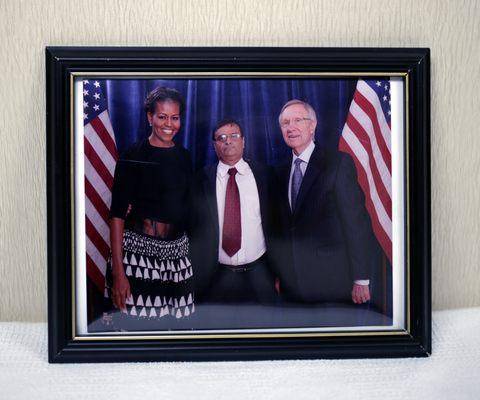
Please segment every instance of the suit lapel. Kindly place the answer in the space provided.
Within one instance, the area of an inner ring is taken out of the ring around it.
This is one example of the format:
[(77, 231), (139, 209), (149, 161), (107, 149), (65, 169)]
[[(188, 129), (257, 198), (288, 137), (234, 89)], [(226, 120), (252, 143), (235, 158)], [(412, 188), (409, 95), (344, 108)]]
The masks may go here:
[[(314, 184), (318, 179), (322, 180), (322, 176), (324, 176), (325, 172), (324, 157), (322, 157), (322, 151), (318, 145), (316, 145), (308, 164), (305, 174), (303, 178), (297, 198), (296, 205), (295, 209), (293, 213), (295, 218), (303, 207), (302, 207), (309, 192)], [(323, 194), (326, 185), (321, 185), (321, 193), (317, 195), (317, 199), (324, 195)], [(288, 181), (287, 186), (288, 188)]]
[(280, 190), (279, 188), (281, 207), (285, 210), (289, 217), (291, 217), (292, 213), (289, 202), (289, 193), (288, 195), (289, 187), (289, 181), (290, 175), (291, 163), (282, 166), (278, 171), (278, 177), (280, 180)]
[(266, 221), (267, 215), (268, 215), (267, 211), (268, 203), (267, 205), (268, 197), (268, 184), (267, 180), (266, 171), (258, 164), (254, 162), (249, 160), (247, 162), (251, 169), (255, 179), (258, 192), (259, 196), (260, 210), (262, 221)]
[(216, 228), (217, 235), (219, 231), (218, 226), (218, 211), (216, 195), (216, 180), (217, 164), (213, 164), (215, 165), (210, 165), (205, 169), (205, 173), (203, 181), (203, 186), (208, 209), (210, 210), (212, 221), (217, 221), (214, 225)]

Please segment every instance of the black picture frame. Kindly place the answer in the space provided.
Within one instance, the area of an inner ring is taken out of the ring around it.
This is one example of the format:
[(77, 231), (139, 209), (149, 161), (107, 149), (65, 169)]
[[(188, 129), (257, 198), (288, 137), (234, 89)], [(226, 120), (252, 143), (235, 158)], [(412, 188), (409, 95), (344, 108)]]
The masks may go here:
[[(423, 48), (230, 48), (79, 47), (46, 47), (47, 208), (48, 248), (48, 358), (51, 363), (145, 361), (185, 361), (344, 358), (425, 357), (431, 353), (431, 253), (430, 168), (430, 50)], [(407, 168), (405, 221), (408, 227), (406, 260), (409, 266), (406, 276), (406, 296), (407, 328), (401, 332), (358, 334), (354, 332), (326, 335), (297, 334), (286, 337), (277, 335), (211, 338), (200, 336), (166, 339), (154, 339), (142, 336), (134, 339), (96, 337), (87, 339), (74, 337), (72, 320), (74, 303), (72, 267), (75, 245), (73, 219), (73, 162), (71, 126), (72, 100), (71, 74), (80, 71), (118, 73), (126, 70), (141, 73), (147, 71), (159, 72), (173, 71), (187, 74), (192, 71), (209, 73), (230, 71), (262, 73), (269, 72), (294, 73), (303, 72), (320, 73), (361, 73), (365, 75), (389, 71), (405, 74), (408, 91), (405, 109), (408, 114), (406, 129), (411, 132), (404, 155)]]

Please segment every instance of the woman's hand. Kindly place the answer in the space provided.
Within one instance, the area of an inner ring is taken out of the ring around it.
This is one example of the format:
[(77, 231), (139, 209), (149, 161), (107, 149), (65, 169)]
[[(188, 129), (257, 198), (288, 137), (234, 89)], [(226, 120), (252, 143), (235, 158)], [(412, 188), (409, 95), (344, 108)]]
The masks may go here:
[(121, 310), (126, 310), (125, 302), (131, 295), (130, 286), (123, 267), (123, 251), (122, 244), (124, 228), (124, 220), (119, 218), (113, 217), (110, 221), (110, 235), (112, 254), (112, 273), (113, 277), (112, 298), (113, 305)]
[(112, 301), (115, 307), (121, 310), (126, 310), (126, 301), (131, 295), (130, 287), (129, 282), (124, 272), (122, 271), (116, 275), (114, 274), (113, 278), (112, 297)]

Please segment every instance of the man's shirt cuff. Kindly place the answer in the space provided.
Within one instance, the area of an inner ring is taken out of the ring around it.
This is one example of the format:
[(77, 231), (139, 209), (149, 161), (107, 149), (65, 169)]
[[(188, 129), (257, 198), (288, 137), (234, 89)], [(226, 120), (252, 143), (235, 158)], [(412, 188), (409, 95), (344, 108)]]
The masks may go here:
[(358, 285), (365, 286), (369, 285), (369, 281), (368, 279), (366, 280), (355, 280), (354, 283)]

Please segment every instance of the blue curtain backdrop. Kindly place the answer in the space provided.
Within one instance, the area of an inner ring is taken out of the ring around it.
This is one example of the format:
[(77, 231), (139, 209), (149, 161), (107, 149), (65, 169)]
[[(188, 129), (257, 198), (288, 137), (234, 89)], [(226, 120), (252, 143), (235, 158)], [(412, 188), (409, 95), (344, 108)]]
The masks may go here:
[(211, 137), (212, 129), (219, 120), (228, 117), (237, 119), (243, 127), (246, 140), (246, 157), (274, 165), (285, 162), (289, 159), (290, 152), (283, 141), (278, 123), (278, 115), (281, 108), (287, 101), (295, 98), (309, 102), (317, 112), (318, 124), (316, 134), (317, 143), (336, 149), (355, 88), (356, 79), (319, 79), (315, 80), (305, 79), (292, 80), (278, 79), (215, 79), (135, 80), (114, 79), (106, 81), (108, 108), (115, 133), (117, 146), (120, 154), (132, 143), (149, 135), (150, 131), (143, 107), (143, 102), (148, 92), (158, 86), (175, 87), (185, 98), (186, 110), (182, 118), (182, 127), (175, 140), (190, 150), (195, 169), (216, 161)]

